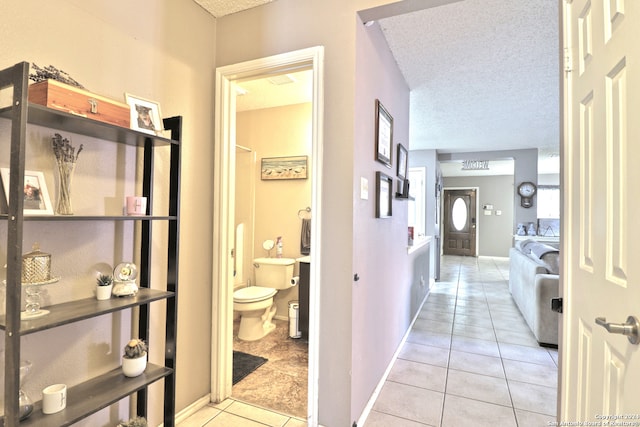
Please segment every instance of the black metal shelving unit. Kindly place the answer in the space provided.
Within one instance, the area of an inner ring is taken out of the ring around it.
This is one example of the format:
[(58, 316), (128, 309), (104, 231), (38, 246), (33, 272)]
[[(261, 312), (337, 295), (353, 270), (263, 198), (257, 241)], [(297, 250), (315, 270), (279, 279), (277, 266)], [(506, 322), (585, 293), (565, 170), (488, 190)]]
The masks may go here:
[[(0, 215), (0, 221), (7, 221), (7, 257), (6, 316), (0, 316), (0, 329), (5, 330), (5, 415), (0, 420), (0, 426), (70, 425), (132, 394), (137, 394), (137, 415), (147, 416), (147, 386), (159, 380), (164, 379), (164, 427), (173, 427), (175, 422), (175, 378), (177, 318), (180, 164), (181, 116), (164, 119), (164, 128), (171, 131), (171, 139), (136, 131), (28, 103), (28, 85), (29, 63), (23, 62), (0, 72), (0, 89), (13, 88), (13, 99), (10, 107), (0, 109), (0, 117), (11, 121), (10, 162), (10, 190), (8, 196), (8, 213)], [(140, 147), (143, 151), (142, 195), (148, 198), (149, 206), (153, 206), (154, 184), (154, 150), (159, 147), (170, 147), (170, 168), (168, 180), (168, 214), (133, 217), (116, 215), (96, 216), (24, 216), (23, 211), (23, 188), (19, 183), (24, 183), (26, 130), (28, 123), (100, 139), (114, 143)], [(24, 223), (32, 221), (135, 221), (141, 224), (140, 266), (139, 270), (140, 290), (134, 297), (112, 299), (104, 301), (89, 298), (48, 306), (49, 316), (21, 321), (21, 276)], [(164, 366), (149, 364), (141, 376), (127, 379), (118, 368), (70, 388), (68, 392), (67, 407), (58, 414), (43, 415), (40, 402), (36, 402), (34, 411), (27, 420), (19, 421), (19, 373), (22, 336), (134, 307), (139, 307), (138, 337), (149, 340), (150, 304), (161, 300), (166, 301), (165, 346)], [(167, 290), (150, 289), (153, 223), (166, 223), (168, 227), (167, 253)]]

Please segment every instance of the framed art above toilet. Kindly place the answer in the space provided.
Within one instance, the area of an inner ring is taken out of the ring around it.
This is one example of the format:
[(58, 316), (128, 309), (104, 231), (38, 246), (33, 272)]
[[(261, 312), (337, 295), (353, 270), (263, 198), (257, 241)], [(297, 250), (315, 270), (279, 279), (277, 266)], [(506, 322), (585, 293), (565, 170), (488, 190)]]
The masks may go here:
[(261, 158), (261, 180), (280, 180), (303, 179), (307, 179), (307, 170), (308, 156), (291, 156), (287, 157)]

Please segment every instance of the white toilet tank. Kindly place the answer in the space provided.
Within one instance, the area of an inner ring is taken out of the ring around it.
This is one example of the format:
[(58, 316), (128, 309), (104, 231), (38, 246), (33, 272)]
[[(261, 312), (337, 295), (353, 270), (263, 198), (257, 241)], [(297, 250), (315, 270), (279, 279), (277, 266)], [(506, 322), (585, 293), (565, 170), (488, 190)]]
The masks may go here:
[(254, 260), (256, 286), (272, 288), (273, 289), (286, 289), (292, 286), (292, 281), (295, 262), (295, 259), (289, 258), (258, 258)]

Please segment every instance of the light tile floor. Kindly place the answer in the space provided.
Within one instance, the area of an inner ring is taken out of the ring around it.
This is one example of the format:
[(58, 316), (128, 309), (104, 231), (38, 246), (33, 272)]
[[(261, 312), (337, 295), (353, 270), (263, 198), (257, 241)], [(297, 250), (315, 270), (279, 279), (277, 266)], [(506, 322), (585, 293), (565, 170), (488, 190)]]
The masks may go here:
[[(441, 267), (441, 278), (432, 289), (365, 423), (365, 427), (455, 427), (464, 426), (537, 427), (548, 426), (555, 420), (557, 384), (557, 350), (539, 346), (514, 303), (508, 289), (509, 258), (443, 256)], [(217, 426), (250, 427), (267, 426), (298, 427), (307, 425), (303, 420), (270, 411), (229, 398), (220, 404), (211, 404), (181, 423), (180, 427), (213, 427)]]
[(233, 399), (227, 399), (219, 404), (210, 404), (205, 407), (184, 421), (178, 424), (178, 427), (261, 427), (267, 426), (290, 427), (305, 427), (307, 424), (305, 420), (300, 419), (268, 410)]
[(555, 421), (557, 385), (557, 350), (539, 346), (511, 297), (508, 288), (509, 258), (443, 256), (440, 281), (433, 287), (414, 324), (408, 338), (390, 372), (365, 423), (365, 427), (419, 427), (424, 426), (453, 427), (464, 426), (539, 427), (551, 425)]

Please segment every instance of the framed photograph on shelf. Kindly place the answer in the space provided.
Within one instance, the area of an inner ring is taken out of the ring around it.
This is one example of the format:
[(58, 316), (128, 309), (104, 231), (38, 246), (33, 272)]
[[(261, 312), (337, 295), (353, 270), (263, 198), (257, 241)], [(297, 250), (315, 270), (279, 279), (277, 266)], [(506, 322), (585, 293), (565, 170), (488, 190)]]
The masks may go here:
[[(27, 215), (53, 215), (53, 209), (47, 188), (43, 173), (39, 171), (29, 171), (25, 170), (24, 177), (24, 199), (23, 212)], [(10, 168), (0, 168), (0, 174), (2, 179), (4, 191), (7, 203), (9, 206), (10, 172)]]
[(408, 155), (408, 150), (401, 144), (397, 144), (397, 175), (402, 181), (407, 179)]
[(162, 136), (163, 127), (162, 118), (160, 111), (160, 106), (157, 102), (141, 98), (125, 92), (125, 98), (126, 102), (130, 107), (130, 117), (131, 129), (155, 135)]
[(392, 216), (392, 206), (393, 180), (390, 176), (378, 171), (376, 174), (376, 218), (388, 218)]
[(387, 111), (379, 100), (376, 100), (376, 123), (375, 128), (376, 150), (376, 160), (382, 163), (386, 166), (392, 168), (393, 119), (392, 117)]

